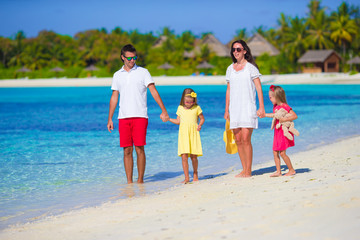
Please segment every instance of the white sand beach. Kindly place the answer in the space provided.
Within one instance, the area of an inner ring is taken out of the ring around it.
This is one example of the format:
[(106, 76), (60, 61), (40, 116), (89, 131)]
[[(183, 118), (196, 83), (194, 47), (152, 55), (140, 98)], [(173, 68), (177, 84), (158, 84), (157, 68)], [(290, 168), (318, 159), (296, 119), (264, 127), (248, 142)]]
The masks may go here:
[[(351, 75), (344, 73), (316, 73), (314, 74), (292, 74), (270, 75), (264, 75), (260, 78), (263, 84), (276, 84), (280, 85), (291, 84), (360, 84), (360, 74)], [(100, 78), (92, 77), (90, 78), (62, 78), (40, 79), (14, 79), (0, 80), (0, 87), (60, 87), (73, 86), (77, 87), (86, 86), (111, 86), (112, 78)], [(226, 85), (225, 76), (178, 76), (174, 77), (170, 76), (166, 76), (152, 77), (157, 85)]]
[[(311, 149), (307, 151), (289, 155), (298, 174), (291, 177), (270, 178), (269, 176), (274, 169), (270, 155), (268, 163), (254, 166), (253, 171), (254, 176), (247, 179), (235, 178), (236, 170), (227, 174), (193, 184), (181, 185), (165, 191), (150, 195), (120, 200), (114, 203), (108, 203), (101, 206), (73, 211), (59, 216), (50, 217), (34, 222), (9, 228), (0, 232), (0, 239), (18, 240), (65, 239), (172, 239), (358, 239), (360, 232), (360, 136), (355, 136), (332, 144)], [(135, 184), (128, 188), (138, 189), (139, 185)]]

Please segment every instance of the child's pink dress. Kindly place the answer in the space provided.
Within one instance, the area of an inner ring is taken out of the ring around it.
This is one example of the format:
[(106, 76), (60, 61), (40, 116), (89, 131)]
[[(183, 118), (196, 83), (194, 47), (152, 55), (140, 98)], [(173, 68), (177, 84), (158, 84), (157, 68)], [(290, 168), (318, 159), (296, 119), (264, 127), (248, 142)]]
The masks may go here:
[[(276, 127), (274, 127), (274, 133), (273, 150), (276, 151), (283, 151), (290, 147), (294, 146), (295, 145), (294, 140), (290, 140), (284, 136), (284, 134), (282, 128), (276, 129)], [(290, 106), (284, 103), (281, 105), (274, 105), (273, 111), (275, 114), (275, 110), (277, 110), (283, 108), (288, 112), (290, 112), (291, 108)], [(277, 124), (280, 122), (277, 119), (275, 124)], [(294, 135), (290, 132), (291, 135), (293, 136)]]

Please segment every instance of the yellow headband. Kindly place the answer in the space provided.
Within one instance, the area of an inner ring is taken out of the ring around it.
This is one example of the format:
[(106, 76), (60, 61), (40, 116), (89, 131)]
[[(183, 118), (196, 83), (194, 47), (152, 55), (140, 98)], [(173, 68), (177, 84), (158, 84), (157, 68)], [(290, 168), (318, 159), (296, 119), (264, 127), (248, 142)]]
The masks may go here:
[(184, 96), (190, 96), (194, 98), (198, 97), (196, 96), (198, 95), (194, 92), (189, 93), (191, 94), (187, 94)]

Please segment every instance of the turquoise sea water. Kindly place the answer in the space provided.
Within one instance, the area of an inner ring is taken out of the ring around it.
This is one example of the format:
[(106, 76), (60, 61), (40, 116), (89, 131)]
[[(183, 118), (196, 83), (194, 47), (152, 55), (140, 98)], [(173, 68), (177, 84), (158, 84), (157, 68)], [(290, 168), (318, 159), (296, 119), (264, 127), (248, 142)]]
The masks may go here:
[[(62, 88), (0, 88), (0, 229), (10, 224), (37, 219), (41, 216), (56, 214), (73, 209), (97, 205), (107, 201), (153, 193), (179, 184), (184, 179), (180, 159), (177, 155), (177, 136), (178, 126), (170, 123), (163, 123), (159, 118), (160, 110), (149, 93), (148, 99), (149, 113), (149, 122), (146, 151), (147, 160), (145, 184), (127, 186), (122, 161), (122, 151), (119, 147), (116, 116), (114, 120), (116, 130), (110, 134), (106, 128), (109, 100), (112, 92), (109, 87), (66, 87)], [(301, 135), (295, 138), (296, 146), (288, 150), (290, 154), (335, 141), (342, 138), (360, 134), (360, 85), (285, 85), (284, 88), (287, 94), (288, 103), (300, 117), (294, 122)], [(199, 170), (200, 180), (219, 176), (228, 173), (232, 169), (239, 170), (241, 166), (238, 156), (226, 154), (222, 138), (225, 124), (223, 118), (226, 86), (191, 86), (198, 94), (198, 99), (206, 120), (201, 132), (204, 156), (199, 157)], [(257, 164), (272, 161), (272, 139), (273, 133), (270, 129), (271, 119), (259, 119), (259, 129), (255, 130), (252, 138), (254, 151), (254, 171)], [(176, 118), (175, 114), (184, 86), (157, 86), (158, 89), (171, 117)], [(266, 112), (272, 112), (272, 106), (267, 96), (269, 86), (263, 86), (264, 92)], [(136, 181), (137, 171), (135, 167), (134, 172)], [(308, 166), (311, 168), (311, 158)]]

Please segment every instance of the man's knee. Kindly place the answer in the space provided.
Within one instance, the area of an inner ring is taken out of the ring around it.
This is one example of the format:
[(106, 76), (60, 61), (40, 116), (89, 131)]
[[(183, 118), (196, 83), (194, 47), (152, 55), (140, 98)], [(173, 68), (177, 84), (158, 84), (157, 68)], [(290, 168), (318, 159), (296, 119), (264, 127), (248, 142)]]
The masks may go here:
[(135, 150), (137, 154), (137, 155), (144, 154), (145, 154), (144, 146), (135, 146)]
[(133, 147), (125, 147), (124, 150), (124, 155), (127, 156), (131, 156), (133, 152)]

